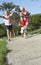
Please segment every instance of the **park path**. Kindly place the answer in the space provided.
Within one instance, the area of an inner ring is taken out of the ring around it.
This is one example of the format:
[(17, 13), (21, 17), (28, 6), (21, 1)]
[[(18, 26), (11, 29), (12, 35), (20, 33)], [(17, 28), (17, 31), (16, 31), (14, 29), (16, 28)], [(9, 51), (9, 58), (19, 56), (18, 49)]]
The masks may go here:
[(39, 35), (35, 35), (31, 37), (32, 36), (28, 36), (28, 38), (27, 39), (20, 37), (18, 37), (12, 38), (13, 39), (9, 42), (8, 40), (7, 46), (8, 50), (12, 50), (7, 54), (7, 57), (9, 65), (41, 65), (41, 34), (37, 34)]

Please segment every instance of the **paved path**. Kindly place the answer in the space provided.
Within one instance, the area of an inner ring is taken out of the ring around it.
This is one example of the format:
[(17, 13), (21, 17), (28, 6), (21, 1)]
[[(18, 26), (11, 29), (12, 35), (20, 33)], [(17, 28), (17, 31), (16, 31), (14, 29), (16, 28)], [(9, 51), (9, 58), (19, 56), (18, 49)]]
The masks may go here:
[(41, 65), (41, 34), (38, 34), (38, 35), (31, 37), (27, 38), (27, 39), (19, 37), (14, 38), (9, 42), (8, 42), (7, 46), (8, 50), (12, 50), (7, 54), (8, 63), (11, 65)]

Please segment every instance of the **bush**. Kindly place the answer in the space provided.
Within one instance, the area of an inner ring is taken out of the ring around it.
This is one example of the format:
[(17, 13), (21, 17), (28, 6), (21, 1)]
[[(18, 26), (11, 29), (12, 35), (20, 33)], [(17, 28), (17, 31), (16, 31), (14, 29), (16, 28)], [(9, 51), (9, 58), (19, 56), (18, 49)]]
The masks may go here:
[(41, 28), (30, 32), (27, 33), (29, 34), (37, 34), (37, 33), (41, 34)]
[(6, 34), (6, 29), (5, 31), (4, 27), (2, 27), (1, 23), (0, 25), (0, 37), (3, 36), (7, 35)]
[(37, 14), (29, 16), (29, 23), (28, 28), (33, 31), (33, 30), (41, 28), (41, 14)]

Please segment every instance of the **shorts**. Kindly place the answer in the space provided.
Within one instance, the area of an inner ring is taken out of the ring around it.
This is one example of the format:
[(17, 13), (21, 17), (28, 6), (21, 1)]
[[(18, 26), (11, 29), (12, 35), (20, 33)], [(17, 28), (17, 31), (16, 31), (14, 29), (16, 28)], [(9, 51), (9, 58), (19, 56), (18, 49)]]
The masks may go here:
[(6, 24), (6, 30), (8, 30), (12, 31), (12, 25), (7, 26)]

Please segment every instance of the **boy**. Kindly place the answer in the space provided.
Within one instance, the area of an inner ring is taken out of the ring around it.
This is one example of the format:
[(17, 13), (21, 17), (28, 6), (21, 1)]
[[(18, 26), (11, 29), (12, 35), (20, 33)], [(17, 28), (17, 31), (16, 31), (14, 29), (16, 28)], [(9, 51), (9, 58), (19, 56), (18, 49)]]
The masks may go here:
[(15, 9), (16, 8), (12, 9), (11, 14), (8, 13), (8, 11), (5, 11), (3, 16), (0, 16), (0, 18), (4, 18), (6, 28), (8, 40), (10, 41), (11, 39), (12, 27), (12, 16), (15, 10)]

